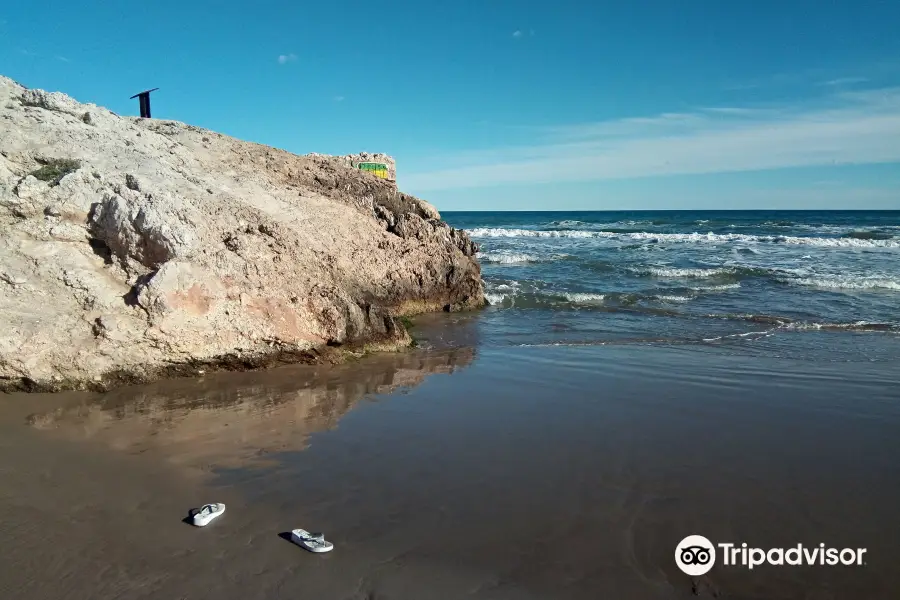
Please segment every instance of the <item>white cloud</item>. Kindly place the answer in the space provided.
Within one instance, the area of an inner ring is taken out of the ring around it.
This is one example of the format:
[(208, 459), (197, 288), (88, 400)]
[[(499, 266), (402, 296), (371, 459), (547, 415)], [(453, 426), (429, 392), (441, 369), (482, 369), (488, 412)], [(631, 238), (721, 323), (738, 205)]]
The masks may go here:
[(669, 175), (721, 173), (838, 164), (900, 163), (900, 87), (836, 94), (813, 103), (768, 109), (728, 107), (562, 126), (537, 130), (535, 143), (441, 157), (441, 161), (454, 163), (453, 168), (406, 174), (403, 184), (418, 191), (487, 186), (501, 184), (632, 179)]
[(60, 55), (55, 56), (55, 58), (61, 62), (65, 62), (68, 63), (72, 61), (68, 58)]
[(277, 60), (279, 64), (287, 64), (285, 63), (296, 61), (298, 57), (295, 54), (292, 53), (288, 54), (283, 54), (278, 56)]
[(337, 102), (341, 102), (345, 100), (345, 97), (340, 95), (334, 97), (334, 101)]
[(523, 34), (521, 30), (517, 30), (512, 33), (512, 36), (517, 38), (522, 36)]

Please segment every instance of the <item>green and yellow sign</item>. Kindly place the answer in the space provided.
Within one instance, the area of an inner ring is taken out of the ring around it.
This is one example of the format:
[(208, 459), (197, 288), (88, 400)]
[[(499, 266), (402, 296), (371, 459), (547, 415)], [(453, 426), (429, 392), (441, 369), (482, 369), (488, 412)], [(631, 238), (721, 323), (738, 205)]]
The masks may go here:
[(382, 179), (388, 179), (389, 175), (388, 166), (382, 163), (364, 162), (358, 164), (358, 168), (371, 173)]

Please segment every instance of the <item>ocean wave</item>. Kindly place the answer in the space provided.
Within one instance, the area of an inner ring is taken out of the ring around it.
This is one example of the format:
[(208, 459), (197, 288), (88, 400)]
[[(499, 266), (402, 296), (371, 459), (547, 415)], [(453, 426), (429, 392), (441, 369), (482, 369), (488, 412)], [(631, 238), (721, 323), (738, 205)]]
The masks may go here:
[(508, 295), (503, 293), (493, 292), (485, 292), (484, 295), (489, 305), (497, 305), (502, 304)]
[(704, 338), (703, 342), (714, 342), (729, 339), (740, 339), (751, 338), (755, 339), (773, 336), (773, 330), (769, 329), (770, 330), (758, 331), (753, 331), (723, 335), (710, 338)]
[(604, 294), (579, 292), (526, 292), (511, 288), (507, 289), (494, 288), (493, 290), (485, 292), (485, 297), (490, 305), (506, 308), (544, 308), (548, 309), (575, 308), (579, 306), (600, 306), (608, 296)]
[(732, 283), (728, 284), (704, 286), (693, 287), (690, 289), (697, 291), (703, 292), (710, 291), (714, 292), (731, 290), (740, 288), (742, 284), (738, 283)]
[(645, 303), (683, 303), (694, 300), (697, 296), (688, 292), (654, 293), (626, 292), (596, 293), (590, 292), (557, 292), (551, 291), (543, 292), (525, 291), (507, 286), (503, 289), (498, 286), (485, 292), (485, 297), (492, 306), (504, 308), (560, 309), (585, 308), (603, 308), (603, 310), (639, 310), (668, 312), (664, 309), (649, 306)]
[(562, 220), (560, 221), (552, 221), (547, 224), (547, 226), (552, 227), (562, 227), (575, 228), (591, 226), (593, 224), (588, 222), (577, 220)]
[(606, 294), (584, 293), (566, 293), (562, 295), (569, 301), (578, 304), (590, 304), (602, 302), (607, 296)]
[(630, 220), (602, 223), (574, 220), (561, 220), (559, 221), (552, 221), (546, 224), (547, 227), (556, 228), (565, 228), (603, 230), (613, 228), (651, 226), (655, 225), (652, 221), (642, 220)]
[(882, 289), (896, 291), (900, 291), (900, 281), (885, 278), (869, 277), (836, 276), (832, 277), (823, 276), (825, 277), (804, 277), (793, 279), (783, 279), (784, 282), (789, 283), (812, 287), (835, 289), (872, 290)]
[(656, 295), (651, 298), (667, 302), (675, 302), (679, 303), (688, 302), (695, 298), (692, 296), (666, 295)]
[(472, 237), (478, 238), (505, 237), (563, 237), (584, 238), (597, 237), (598, 232), (575, 230), (538, 230), (507, 228), (474, 228), (466, 231)]
[(644, 269), (633, 269), (632, 272), (641, 275), (647, 275), (656, 277), (683, 278), (707, 278), (725, 275), (731, 275), (735, 273), (735, 268), (691, 268), (649, 267)]
[(900, 324), (896, 323), (863, 321), (845, 322), (812, 321), (802, 320), (797, 320), (784, 316), (761, 314), (707, 314), (706, 318), (740, 321), (764, 325), (772, 325), (778, 330), (801, 331), (837, 330), (846, 331), (881, 331), (900, 332)]
[(559, 230), (538, 230), (507, 228), (475, 228), (467, 231), (473, 238), (520, 238), (524, 237), (549, 238), (595, 238), (617, 240), (634, 240), (679, 243), (705, 243), (720, 244), (734, 242), (749, 244), (767, 243), (835, 248), (900, 248), (900, 240), (895, 238), (885, 239), (861, 239), (849, 237), (840, 237), (834, 238), (740, 234), (736, 233), (721, 234), (709, 233), (667, 233), (596, 231), (567, 229)]
[[(637, 276), (648, 277), (682, 279), (702, 279), (719, 278), (734, 279), (742, 277), (769, 277), (792, 272), (786, 269), (760, 267), (745, 265), (733, 265), (717, 267), (683, 268), (652, 265), (643, 268), (635, 267), (626, 269)], [(739, 286), (739, 284), (731, 283), (727, 285)], [(730, 289), (730, 288), (718, 286), (722, 289)]]
[(824, 330), (872, 332), (900, 332), (900, 325), (891, 323), (856, 321), (858, 322), (846, 323), (812, 322), (793, 322), (783, 325), (782, 328), (787, 330), (804, 331), (817, 331)]
[(493, 252), (479, 252), (477, 258), (482, 261), (487, 263), (504, 264), (508, 265), (549, 262), (566, 258), (568, 255), (563, 254), (545, 255), (544, 256), (526, 253), (508, 252), (501, 251)]
[(842, 237), (850, 239), (871, 240), (889, 240), (894, 238), (893, 235), (878, 231), (861, 230), (857, 230), (844, 234)]
[(504, 283), (494, 285), (486, 284), (489, 285), (488, 291), (501, 292), (505, 291), (510, 292), (515, 292), (519, 286), (519, 283), (514, 281), (508, 284)]

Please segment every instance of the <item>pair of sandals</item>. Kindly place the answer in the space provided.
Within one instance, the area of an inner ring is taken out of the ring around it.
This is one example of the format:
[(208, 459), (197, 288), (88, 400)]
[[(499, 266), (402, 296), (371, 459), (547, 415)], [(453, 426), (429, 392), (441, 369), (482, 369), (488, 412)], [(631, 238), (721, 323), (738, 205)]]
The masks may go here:
[[(301, 529), (295, 529), (291, 531), (290, 537), (291, 541), (311, 552), (316, 553), (323, 553), (333, 550), (333, 544), (324, 539), (324, 534), (316, 532), (311, 532)], [(192, 513), (192, 521), (195, 526), (204, 527), (224, 513), (226, 506), (222, 503), (213, 503), (204, 505)]]

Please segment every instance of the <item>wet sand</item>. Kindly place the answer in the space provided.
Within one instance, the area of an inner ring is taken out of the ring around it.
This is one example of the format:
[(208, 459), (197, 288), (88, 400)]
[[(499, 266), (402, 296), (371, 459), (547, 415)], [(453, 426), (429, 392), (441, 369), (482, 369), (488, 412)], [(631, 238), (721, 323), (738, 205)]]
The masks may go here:
[[(296, 367), (263, 373), (226, 374), (115, 391), (108, 395), (16, 396), (0, 397), (0, 534), (4, 540), (0, 570), (0, 598), (160, 598), (518, 599), (675, 598), (709, 597), (751, 599), (900, 597), (900, 516), (900, 435), (900, 370), (897, 363), (834, 363), (727, 354), (702, 347), (599, 347), (457, 349), (384, 356), (333, 369)], [(801, 567), (717, 568), (697, 579), (680, 573), (673, 560), (675, 545), (688, 534), (767, 548), (797, 544), (868, 548), (862, 567)], [(293, 526), (324, 531), (337, 548), (330, 555), (312, 556), (278, 536)], [(209, 500), (228, 503), (226, 515), (203, 530), (182, 523), (188, 509)]]

